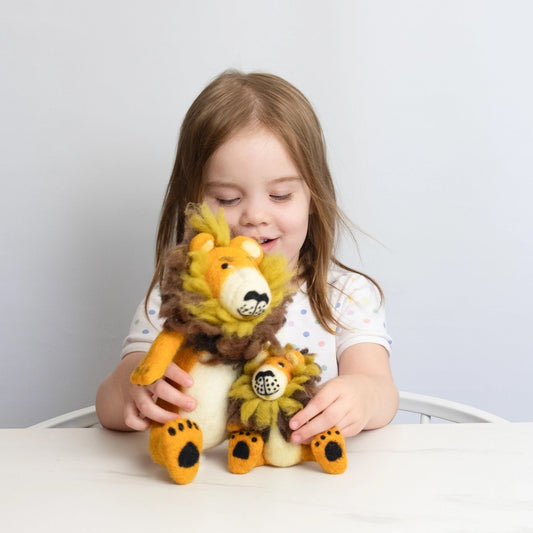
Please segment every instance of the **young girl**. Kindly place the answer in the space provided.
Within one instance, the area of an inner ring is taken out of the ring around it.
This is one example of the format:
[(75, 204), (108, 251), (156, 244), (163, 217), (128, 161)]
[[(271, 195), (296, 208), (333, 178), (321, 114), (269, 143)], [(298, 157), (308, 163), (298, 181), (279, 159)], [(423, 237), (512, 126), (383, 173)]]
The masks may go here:
[(190, 202), (205, 201), (215, 213), (222, 207), (229, 225), (236, 233), (252, 237), (260, 243), (264, 251), (284, 254), (293, 268), (297, 268), (299, 289), (288, 308), (286, 323), (277, 335), (280, 341), (317, 354), (316, 361), (323, 369), (321, 388), (313, 400), (290, 420), (293, 443), (308, 443), (313, 436), (335, 425), (347, 436), (388, 424), (397, 410), (398, 396), (389, 365), (389, 338), (386, 331), (381, 291), (369, 278), (342, 265), (334, 256), (335, 232), (344, 219), (336, 203), (334, 188), (326, 160), (325, 146), (320, 125), (310, 104), (300, 91), (278, 76), (257, 73), (247, 74), (231, 71), (222, 74), (204, 89), (191, 106), (182, 125), (175, 164), (163, 204), (156, 245), (156, 270), (145, 301), (139, 306), (124, 344), (121, 362), (99, 387), (96, 402), (98, 416), (105, 427), (121, 430), (145, 430), (153, 420), (164, 424), (177, 416), (156, 405), (154, 398), (161, 398), (185, 411), (195, 409), (195, 400), (178, 389), (192, 385), (192, 378), (172, 362), (164, 377), (148, 387), (131, 386), (129, 377), (161, 329), (162, 322), (158, 320), (160, 297), (157, 287), (162, 271), (162, 257), (183, 238), (185, 206)]

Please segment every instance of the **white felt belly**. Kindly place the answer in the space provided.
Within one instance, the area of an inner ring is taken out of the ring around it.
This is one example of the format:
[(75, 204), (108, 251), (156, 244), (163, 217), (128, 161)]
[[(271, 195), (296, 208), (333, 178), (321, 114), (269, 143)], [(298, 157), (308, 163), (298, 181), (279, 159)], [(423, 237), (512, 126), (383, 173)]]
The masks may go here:
[(196, 400), (197, 406), (193, 413), (182, 412), (183, 416), (196, 422), (202, 430), (203, 436), (203, 448), (206, 449), (218, 445), (226, 439), (226, 430), (228, 395), (231, 386), (239, 374), (239, 370), (230, 365), (208, 365), (198, 362), (190, 372), (194, 382), (193, 386), (184, 391)]
[(276, 466), (284, 467), (291, 466), (300, 462), (301, 460), (301, 446), (289, 443), (282, 436), (277, 426), (271, 428), (268, 442), (265, 443), (264, 451), (264, 455), (269, 464)]

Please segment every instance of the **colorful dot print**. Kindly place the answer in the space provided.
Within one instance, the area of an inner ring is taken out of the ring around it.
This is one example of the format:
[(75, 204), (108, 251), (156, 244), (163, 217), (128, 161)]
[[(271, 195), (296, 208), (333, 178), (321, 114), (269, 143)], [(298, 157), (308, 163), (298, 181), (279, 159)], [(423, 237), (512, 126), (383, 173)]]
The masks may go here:
[[(333, 298), (334, 314), (346, 327), (334, 327), (334, 333), (326, 330), (320, 324), (312, 310), (304, 288), (297, 293), (287, 309), (287, 321), (277, 334), (278, 339), (282, 345), (290, 343), (297, 349), (306, 349), (318, 355), (316, 361), (322, 370), (324, 380), (330, 379), (337, 374), (337, 347), (342, 350), (353, 342), (358, 342), (358, 336), (376, 337), (377, 341), (385, 345), (393, 343), (386, 334), (386, 326), (383, 312), (377, 297), (365, 279), (358, 276), (335, 270), (332, 274), (331, 284), (339, 289), (329, 294)], [(148, 302), (147, 314), (140, 308), (132, 323), (132, 328), (125, 343), (149, 342), (163, 326), (165, 320), (159, 317), (160, 295), (157, 285)]]

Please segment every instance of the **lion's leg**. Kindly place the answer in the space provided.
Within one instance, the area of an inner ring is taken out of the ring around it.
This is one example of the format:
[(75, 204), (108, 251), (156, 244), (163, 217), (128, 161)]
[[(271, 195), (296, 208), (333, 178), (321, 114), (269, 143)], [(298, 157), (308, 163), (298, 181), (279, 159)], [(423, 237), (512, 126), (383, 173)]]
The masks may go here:
[(182, 334), (172, 331), (162, 330), (152, 344), (149, 350), (143, 359), (134, 370), (130, 377), (131, 383), (143, 386), (150, 385), (163, 376), (166, 370), (183, 343), (184, 337)]
[(232, 473), (239, 474), (247, 473), (257, 466), (264, 465), (263, 450), (264, 442), (260, 433), (242, 430), (238, 431), (234, 431), (230, 434), (228, 452), (228, 463), (229, 469)]
[(150, 452), (154, 461), (167, 468), (172, 479), (179, 484), (186, 484), (191, 482), (196, 476), (199, 466), (199, 461), (203, 439), (201, 430), (196, 423), (187, 419), (179, 418), (163, 425), (154, 423), (150, 436)]
[(339, 474), (345, 471), (347, 466), (347, 458), (344, 439), (338, 428), (333, 428), (315, 436), (310, 445), (306, 454), (307, 458), (311, 455), (327, 473), (335, 474)]

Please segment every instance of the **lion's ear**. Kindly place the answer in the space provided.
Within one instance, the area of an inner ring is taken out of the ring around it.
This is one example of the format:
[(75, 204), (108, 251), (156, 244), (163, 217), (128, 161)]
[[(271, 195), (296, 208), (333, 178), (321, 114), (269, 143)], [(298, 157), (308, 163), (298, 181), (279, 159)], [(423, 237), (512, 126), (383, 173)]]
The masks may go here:
[(258, 264), (260, 264), (263, 258), (263, 251), (261, 247), (254, 239), (247, 237), (242, 236), (238, 236), (231, 240), (230, 247), (239, 248), (243, 250)]
[(288, 351), (285, 355), (286, 359), (290, 362), (293, 367), (299, 364), (303, 364), (304, 362), (304, 356), (298, 351), (293, 349)]
[(262, 349), (251, 361), (254, 365), (260, 365), (268, 358), (269, 354), (269, 353), (266, 349)]
[(214, 248), (215, 244), (214, 237), (207, 233), (200, 233), (193, 238), (189, 246), (189, 251), (196, 251), (201, 250), (205, 252), (208, 252)]

